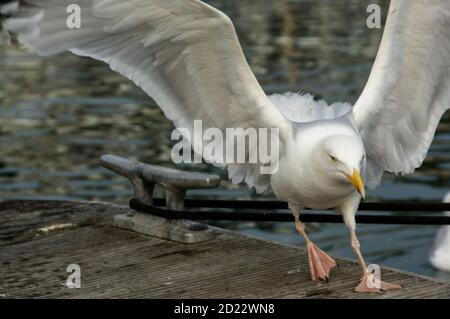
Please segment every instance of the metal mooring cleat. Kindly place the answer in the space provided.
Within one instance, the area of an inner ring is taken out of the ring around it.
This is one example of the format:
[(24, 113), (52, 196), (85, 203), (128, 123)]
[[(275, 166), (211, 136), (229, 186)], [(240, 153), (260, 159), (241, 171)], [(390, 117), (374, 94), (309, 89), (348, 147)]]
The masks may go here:
[[(103, 155), (101, 158), (101, 165), (110, 170), (129, 179), (134, 189), (135, 197), (144, 204), (153, 205), (153, 192), (156, 184), (160, 185), (165, 191), (166, 195), (166, 208), (170, 210), (183, 210), (185, 193), (188, 189), (211, 188), (217, 187), (220, 183), (220, 178), (216, 175), (193, 172), (189, 172), (147, 164), (141, 162), (129, 160), (118, 156), (110, 155)], [(133, 214), (122, 214), (114, 217), (114, 225), (118, 227), (134, 231), (148, 235), (184, 243), (194, 243), (208, 240), (212, 238), (214, 231), (206, 225), (192, 222), (187, 220), (171, 220), (141, 212), (137, 212)]]

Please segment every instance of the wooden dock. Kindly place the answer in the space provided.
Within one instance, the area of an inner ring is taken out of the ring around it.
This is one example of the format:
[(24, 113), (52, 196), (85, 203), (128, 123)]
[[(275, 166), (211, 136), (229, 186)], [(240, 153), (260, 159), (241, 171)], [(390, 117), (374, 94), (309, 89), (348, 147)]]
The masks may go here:
[[(311, 282), (305, 250), (301, 247), (286, 246), (228, 231), (215, 229), (214, 239), (196, 244), (184, 244), (143, 235), (112, 226), (112, 216), (129, 212), (129, 208), (105, 203), (92, 203), (41, 201), (0, 201), (0, 298), (215, 298), (450, 298), (450, 286), (425, 277), (398, 271), (382, 269), (382, 279), (401, 284), (405, 289), (378, 294), (357, 294), (352, 291), (359, 280), (360, 272), (359, 267), (355, 262), (337, 258), (338, 266), (333, 270), (330, 282)], [(69, 264), (78, 264), (81, 269), (81, 288), (68, 289), (65, 284), (68, 274), (65, 270)]]

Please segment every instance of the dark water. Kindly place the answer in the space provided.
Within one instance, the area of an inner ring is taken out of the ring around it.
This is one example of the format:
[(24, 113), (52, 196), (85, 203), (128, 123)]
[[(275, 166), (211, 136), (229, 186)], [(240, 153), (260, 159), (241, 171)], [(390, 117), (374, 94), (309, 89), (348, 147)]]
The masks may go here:
[[(0, 47), (0, 199), (18, 198), (76, 200), (100, 200), (125, 204), (132, 195), (128, 182), (99, 167), (98, 158), (105, 153), (111, 153), (152, 163), (173, 166), (170, 157), (172, 124), (164, 118), (154, 102), (128, 80), (112, 72), (102, 63), (66, 54), (44, 59), (14, 48)], [(210, 2), (227, 13), (235, 23), (238, 34), (251, 67), (267, 93), (304, 90), (330, 102), (337, 101), (355, 102), (367, 79), (383, 31), (377, 29), (369, 30), (365, 25), (367, 1), (327, 1), (219, 0)], [(437, 228), (417, 226), (376, 226), (359, 225), (358, 232), (367, 261), (443, 278), (449, 275), (435, 272), (428, 263), (428, 255)], [(448, 113), (439, 128), (425, 164), (413, 175), (406, 177), (386, 176), (382, 186), (368, 194), (369, 200), (440, 200), (449, 189), (450, 163), (450, 117)], [(343, 225), (311, 224), (308, 228), (314, 240), (324, 249), (336, 255), (354, 258), (349, 245), (347, 230)], [(302, 246), (303, 240), (296, 234), (292, 224), (248, 223), (224, 223), (222, 226), (281, 242)], [(190, 196), (245, 198), (256, 197), (244, 187), (223, 183), (219, 189), (191, 193)], [(224, 173), (205, 165), (196, 165), (194, 169)], [(378, 1), (385, 11), (387, 1)], [(273, 197), (269, 192), (263, 197)]]

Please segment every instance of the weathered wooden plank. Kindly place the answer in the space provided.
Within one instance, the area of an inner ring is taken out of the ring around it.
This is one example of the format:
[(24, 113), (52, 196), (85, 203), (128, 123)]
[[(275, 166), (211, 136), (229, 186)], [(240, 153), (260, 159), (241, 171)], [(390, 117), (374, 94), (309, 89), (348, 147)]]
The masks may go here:
[[(333, 270), (330, 282), (311, 282), (305, 251), (302, 247), (290, 247), (228, 231), (217, 230), (213, 240), (189, 245), (146, 236), (113, 227), (111, 223), (113, 215), (127, 213), (129, 208), (103, 203), (53, 202), (39, 201), (0, 201), (0, 294), (12, 298), (27, 297), (52, 298), (363, 298), (450, 298), (450, 286), (425, 278), (406, 273), (383, 269), (382, 275), (384, 279), (402, 284), (405, 289), (379, 294), (363, 295), (354, 293), (353, 289), (359, 279), (359, 266), (353, 261), (337, 259), (339, 265)], [(64, 284), (67, 277), (66, 266), (74, 263), (80, 265), (82, 288), (69, 290)], [(56, 228), (48, 226), (63, 225), (61, 229)], [(49, 231), (38, 231), (43, 228)]]

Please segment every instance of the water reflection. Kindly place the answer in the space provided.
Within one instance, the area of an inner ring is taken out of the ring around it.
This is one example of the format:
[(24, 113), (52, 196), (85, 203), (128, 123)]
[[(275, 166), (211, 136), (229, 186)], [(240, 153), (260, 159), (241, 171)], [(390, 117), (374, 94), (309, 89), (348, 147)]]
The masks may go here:
[[(105, 153), (111, 153), (152, 163), (172, 166), (170, 159), (170, 136), (172, 125), (149, 98), (129, 81), (111, 71), (101, 63), (67, 54), (45, 59), (10, 47), (0, 47), (0, 198), (30, 198), (96, 200), (126, 203), (132, 194), (127, 181), (99, 168), (98, 157)], [(367, 1), (346, 0), (332, 1), (215, 0), (209, 2), (229, 15), (235, 23), (237, 32), (249, 62), (258, 79), (268, 93), (303, 90), (330, 101), (355, 101), (366, 82), (381, 36), (381, 30), (370, 30), (365, 27)], [(427, 264), (428, 249), (432, 244), (435, 227), (363, 226), (359, 227), (362, 245), (370, 261), (431, 275), (433, 271)], [(449, 188), (450, 120), (448, 112), (439, 128), (424, 167), (410, 177), (387, 177), (382, 186), (369, 194), (370, 199), (439, 200)], [(221, 223), (221, 225), (274, 240), (295, 244), (303, 243), (290, 224)], [(338, 255), (352, 256), (344, 226), (328, 225), (311, 225), (312, 236), (325, 248)], [(242, 198), (255, 197), (243, 185), (237, 186), (224, 182), (219, 189), (191, 193), (191, 195)], [(225, 176), (224, 172), (205, 165), (196, 165), (195, 170), (214, 171)], [(372, 1), (381, 5), (385, 12), (388, 1)]]

